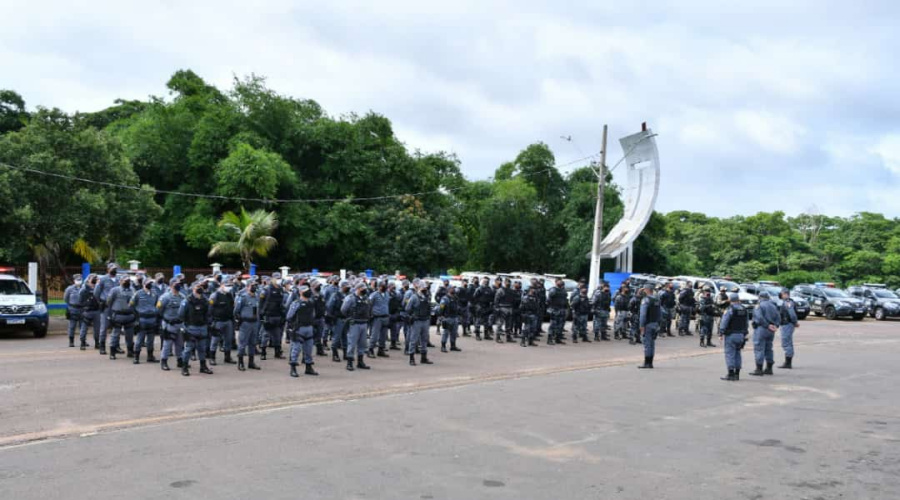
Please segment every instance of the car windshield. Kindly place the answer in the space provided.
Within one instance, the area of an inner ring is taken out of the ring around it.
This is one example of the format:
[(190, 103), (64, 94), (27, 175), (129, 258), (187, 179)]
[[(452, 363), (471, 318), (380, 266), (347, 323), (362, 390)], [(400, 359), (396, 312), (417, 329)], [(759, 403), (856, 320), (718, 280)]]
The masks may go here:
[(31, 293), (25, 283), (17, 280), (8, 280), (0, 280), (0, 295), (30, 295)]
[(895, 294), (895, 293), (888, 290), (876, 290), (872, 292), (874, 293), (876, 297), (881, 298), (892, 298), (894, 299), (899, 297)]
[(725, 289), (729, 293), (736, 293), (740, 291), (739, 286), (735, 283), (728, 281), (717, 281), (716, 284), (721, 289)]
[(822, 291), (829, 297), (844, 298), (850, 297), (844, 292), (842, 290), (829, 288), (822, 289)]
[(781, 288), (773, 286), (769, 286), (767, 287), (763, 287), (759, 290), (768, 292), (771, 297), (776, 297), (780, 296), (781, 290)]

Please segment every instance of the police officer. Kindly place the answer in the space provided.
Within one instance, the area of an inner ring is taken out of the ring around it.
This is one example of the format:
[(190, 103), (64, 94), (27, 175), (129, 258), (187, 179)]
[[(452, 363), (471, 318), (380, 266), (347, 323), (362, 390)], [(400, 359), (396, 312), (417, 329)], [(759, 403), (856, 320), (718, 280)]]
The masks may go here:
[(512, 296), (512, 333), (514, 338), (520, 337), (522, 333), (522, 317), (520, 309), (522, 297), (523, 297), (522, 286), (520, 279), (513, 281)]
[(378, 283), (378, 289), (370, 293), (368, 299), (371, 305), (372, 317), (370, 332), (369, 347), (367, 354), (370, 357), (375, 357), (375, 351), (377, 348), (377, 357), (389, 357), (385, 350), (387, 342), (387, 338), (390, 325), (390, 295), (388, 292), (388, 284), (386, 280), (383, 280)]
[(280, 359), (284, 357), (282, 353), (282, 341), (285, 315), (284, 306), (285, 293), (282, 287), (281, 274), (277, 272), (272, 274), (269, 285), (263, 288), (259, 295), (262, 326), (261, 351), (260, 359), (265, 360), (267, 356), (267, 346), (273, 346), (275, 351), (275, 358)]
[(433, 364), (427, 357), (430, 315), (431, 317), (431, 301), (427, 290), (428, 288), (426, 283), (420, 281), (416, 293), (410, 297), (405, 306), (406, 311), (412, 320), (412, 329), (407, 348), (407, 353), (409, 356), (409, 363), (412, 367), (416, 365), (415, 357), (416, 349), (421, 354), (421, 364)]
[(520, 346), (524, 347), (529, 346), (536, 346), (535, 341), (535, 336), (537, 332), (538, 316), (540, 313), (540, 302), (538, 299), (539, 288), (532, 284), (522, 299), (520, 309), (524, 323), (523, 330), (520, 341)]
[[(243, 372), (247, 368), (258, 370), (261, 368), (255, 363), (256, 347), (258, 343), (259, 321), (260, 313), (258, 291), (259, 285), (254, 281), (250, 281), (241, 294), (236, 298), (233, 314), (238, 326), (238, 370)], [(244, 360), (245, 356), (249, 356), (249, 363), (245, 368)]]
[(212, 331), (210, 345), (206, 356), (211, 366), (216, 366), (216, 353), (220, 342), (224, 350), (224, 364), (234, 364), (231, 354), (234, 336), (234, 316), (235, 302), (232, 289), (232, 282), (230, 281), (219, 287), (208, 298), (209, 308), (208, 313), (211, 320)]
[(403, 323), (402, 307), (403, 299), (403, 294), (396, 289), (396, 282), (391, 282), (388, 287), (388, 298), (390, 341), (389, 350), (401, 350), (398, 346), (400, 330)]
[(121, 353), (120, 346), (120, 336), (123, 331), (126, 338), (128, 357), (133, 357), (133, 341), (135, 318), (134, 310), (130, 304), (134, 292), (131, 287), (132, 281), (127, 275), (120, 279), (120, 286), (112, 288), (107, 297), (107, 306), (110, 312), (109, 320), (112, 326), (112, 332), (110, 340), (110, 359), (115, 361), (117, 353)]
[(339, 281), (339, 289), (331, 295), (326, 306), (326, 316), (330, 321), (332, 325), (332, 361), (336, 362), (340, 362), (341, 358), (338, 354), (339, 349), (343, 349), (343, 359), (347, 361), (347, 321), (342, 310), (342, 306), (345, 299), (349, 294), (350, 288), (350, 283), (346, 280)]
[(438, 316), (442, 320), (441, 352), (447, 352), (447, 342), (450, 341), (450, 351), (458, 352), (462, 350), (456, 346), (461, 309), (457, 295), (457, 288), (453, 287), (449, 287), (447, 292), (442, 298), (439, 304), (439, 312)]
[(681, 336), (692, 336), (690, 329), (690, 321), (696, 301), (694, 297), (691, 283), (689, 281), (683, 290), (679, 294), (678, 298), (679, 312), (678, 335)]
[(717, 347), (711, 342), (712, 335), (712, 331), (714, 327), (714, 319), (716, 312), (716, 307), (711, 295), (711, 290), (708, 286), (704, 286), (699, 305), (700, 323), (699, 322), (700, 332), (700, 347)]
[(728, 375), (720, 379), (727, 381), (739, 381), (742, 364), (741, 350), (743, 349), (748, 334), (749, 316), (747, 311), (740, 302), (738, 293), (732, 293), (729, 298), (730, 302), (729, 307), (725, 309), (719, 325), (719, 337), (724, 341), (724, 349)]
[(619, 340), (629, 338), (628, 331), (628, 322), (629, 306), (631, 298), (629, 287), (626, 285), (622, 285), (617, 292), (614, 301), (614, 306), (616, 314), (614, 322), (614, 339)]
[(648, 283), (644, 285), (644, 297), (641, 302), (638, 324), (639, 322), (640, 332), (643, 338), (645, 359), (643, 365), (638, 367), (642, 369), (654, 369), (653, 361), (655, 353), (655, 342), (659, 329), (659, 322), (661, 318), (661, 306), (658, 298), (654, 293), (652, 285)]
[(567, 313), (567, 296), (563, 279), (556, 279), (554, 287), (549, 290), (547, 299), (550, 315), (550, 327), (548, 335), (547, 345), (559, 344), (560, 345), (565, 345), (563, 331)]
[(609, 341), (608, 330), (608, 321), (610, 314), (611, 296), (608, 282), (603, 282), (595, 291), (589, 302), (594, 314), (593, 327), (594, 340)]
[(646, 294), (645, 289), (641, 288), (630, 298), (628, 308), (628, 321), (630, 326), (629, 335), (629, 342), (631, 345), (643, 343), (640, 332), (639, 318), (642, 301)]
[(721, 322), (721, 319), (725, 312), (730, 306), (730, 298), (724, 288), (721, 288), (718, 294), (715, 299), (715, 304), (717, 309), (719, 321)]
[(534, 335), (534, 339), (538, 339), (542, 336), (543, 330), (543, 324), (545, 315), (547, 312), (547, 291), (545, 285), (544, 280), (535, 278), (533, 281), (536, 291), (535, 295), (537, 298), (539, 304), (538, 308), (537, 329)]
[(503, 343), (503, 341), (501, 333), (505, 333), (506, 338), (506, 342), (512, 342), (511, 332), (512, 322), (512, 311), (513, 297), (510, 285), (510, 280), (507, 279), (504, 286), (499, 278), (495, 281), (496, 287), (493, 305), (495, 315), (492, 323), (496, 323), (498, 326), (496, 333), (496, 343)]
[(578, 343), (579, 337), (585, 342), (591, 342), (587, 336), (587, 325), (588, 317), (591, 308), (589, 300), (587, 296), (587, 290), (585, 286), (580, 285), (577, 291), (573, 292), (570, 304), (573, 314), (573, 332), (572, 339), (573, 343)]
[(79, 301), (83, 309), (80, 336), (81, 345), (80, 350), (86, 350), (87, 346), (86, 338), (87, 336), (87, 330), (90, 326), (93, 332), (94, 349), (99, 349), (100, 317), (102, 307), (98, 299), (94, 294), (94, 290), (98, 283), (98, 276), (90, 273), (79, 291)]
[(315, 337), (314, 331), (315, 313), (315, 305), (313, 301), (313, 293), (308, 286), (302, 285), (298, 287), (298, 298), (292, 302), (286, 316), (287, 328), (291, 343), (290, 359), (290, 377), (298, 377), (297, 366), (301, 349), (303, 354), (303, 362), (306, 368), (305, 375), (315, 376), (319, 374), (312, 368), (314, 363), (312, 353)]
[(676, 299), (674, 291), (674, 286), (672, 282), (667, 282), (663, 290), (659, 296), (662, 308), (662, 320), (661, 333), (665, 334), (669, 337), (674, 337), (671, 331), (671, 323), (675, 315)]
[[(173, 351), (173, 346), (179, 354), (183, 349), (183, 333), (182, 328), (183, 322), (180, 316), (181, 304), (185, 299), (181, 293), (183, 285), (177, 278), (171, 278), (169, 290), (158, 299), (157, 310), (162, 319), (162, 331), (163, 343), (161, 349), (161, 369), (169, 372), (168, 359)], [(181, 369), (182, 363), (180, 355), (177, 360), (177, 366)]]
[[(100, 278), (97, 284), (94, 288), (94, 293), (95, 297), (101, 306), (100, 319), (100, 332), (99, 336), (100, 350), (100, 355), (106, 355), (106, 342), (107, 336), (111, 327), (110, 320), (110, 313), (107, 300), (109, 294), (112, 289), (118, 286), (117, 273), (117, 267), (115, 263), (110, 263), (106, 266), (108, 270), (107, 274)], [(123, 353), (123, 350), (118, 353)]]
[(477, 341), (482, 341), (481, 329), (483, 326), (485, 330), (484, 337), (485, 340), (492, 340), (493, 338), (490, 333), (490, 318), (492, 314), (492, 308), (494, 300), (494, 292), (489, 285), (490, 283), (488, 278), (484, 277), (479, 288), (475, 291), (474, 296), (476, 311), (476, 320), (475, 333)]
[(200, 362), (200, 373), (214, 374), (207, 366), (206, 355), (208, 347), (208, 339), (209, 307), (208, 300), (203, 293), (203, 282), (196, 282), (192, 288), (192, 294), (181, 304), (179, 315), (184, 324), (184, 349), (182, 353), (182, 376), (190, 376), (189, 363), (191, 355), (194, 351)]
[(312, 300), (314, 307), (314, 321), (313, 326), (315, 347), (317, 356), (325, 356), (325, 337), (326, 333), (325, 318), (325, 314), (326, 304), (322, 292), (322, 286), (319, 281), (313, 280), (311, 289), (312, 293)]
[(158, 302), (156, 283), (151, 280), (145, 280), (141, 289), (132, 296), (130, 304), (137, 315), (137, 337), (134, 344), (133, 364), (139, 364), (141, 346), (147, 345), (147, 363), (156, 361), (154, 354), (155, 339), (159, 326), (159, 312), (156, 306)]
[(796, 313), (795, 304), (790, 296), (790, 291), (784, 287), (779, 294), (782, 300), (782, 304), (780, 308), (781, 322), (781, 341), (785, 356), (785, 362), (778, 368), (787, 369), (792, 369), (792, 360), (794, 356), (793, 335), (795, 329), (799, 327), (799, 321)]
[[(752, 322), (754, 329), (754, 334), (753, 338), (756, 369), (751, 375), (758, 376), (773, 374), (774, 356), (773, 347), (774, 335), (780, 325), (781, 316), (778, 309), (771, 300), (767, 292), (763, 291), (759, 295), (759, 305), (754, 309)], [(763, 360), (767, 363), (763, 371)]]
[[(67, 287), (64, 292), (63, 300), (67, 307), (66, 312), (66, 318), (68, 321), (68, 329), (69, 347), (74, 347), (74, 338), (76, 330), (81, 330), (81, 324), (83, 316), (83, 307), (81, 302), (80, 291), (82, 284), (82, 276), (76, 273), (73, 277), (73, 284)], [(82, 350), (84, 350), (84, 340), (82, 340)]]
[(365, 363), (363, 354), (367, 349), (367, 336), (368, 324), (371, 318), (371, 305), (367, 297), (367, 288), (364, 282), (359, 282), (355, 288), (355, 293), (346, 296), (341, 306), (341, 312), (350, 322), (347, 338), (347, 350), (346, 354), (348, 371), (354, 371), (353, 359), (357, 359), (356, 369), (371, 369)]
[(156, 273), (154, 276), (154, 284), (155, 292), (158, 298), (160, 297), (168, 291), (168, 287), (166, 283), (165, 277), (163, 273)]
[(462, 332), (462, 336), (470, 336), (471, 313), (470, 306), (471, 299), (475, 289), (470, 287), (468, 278), (463, 278), (457, 292), (457, 298), (460, 310), (460, 324)]

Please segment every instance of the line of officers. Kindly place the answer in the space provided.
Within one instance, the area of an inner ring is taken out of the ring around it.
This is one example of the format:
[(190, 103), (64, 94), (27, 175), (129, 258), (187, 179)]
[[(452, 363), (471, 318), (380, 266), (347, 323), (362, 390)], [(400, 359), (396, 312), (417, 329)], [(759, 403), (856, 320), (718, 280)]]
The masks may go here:
[(675, 298), (673, 286), (670, 282), (658, 293), (648, 282), (633, 297), (627, 284), (620, 288), (615, 300), (617, 329), (622, 321), (621, 330), (626, 331), (631, 343), (644, 343), (644, 364), (637, 368), (654, 369), (655, 341), (663, 335), (672, 336), (671, 323), (677, 312), (679, 335), (690, 336), (690, 318), (695, 308), (699, 315), (700, 346), (705, 347), (717, 347), (710, 342), (716, 317), (720, 318), (718, 324), (718, 336), (724, 343), (724, 351), (728, 373), (722, 380), (739, 381), (742, 367), (741, 350), (745, 347), (750, 328), (753, 327), (753, 344), (756, 369), (750, 374), (756, 376), (773, 375), (774, 355), (773, 347), (775, 334), (780, 330), (785, 359), (780, 368), (791, 369), (794, 355), (793, 334), (799, 324), (795, 305), (787, 288), (780, 291), (781, 306), (777, 306), (766, 292), (759, 293), (759, 305), (750, 312), (742, 304), (737, 293), (726, 294), (723, 290), (714, 302), (709, 287), (704, 287), (698, 304), (692, 296), (690, 284)]

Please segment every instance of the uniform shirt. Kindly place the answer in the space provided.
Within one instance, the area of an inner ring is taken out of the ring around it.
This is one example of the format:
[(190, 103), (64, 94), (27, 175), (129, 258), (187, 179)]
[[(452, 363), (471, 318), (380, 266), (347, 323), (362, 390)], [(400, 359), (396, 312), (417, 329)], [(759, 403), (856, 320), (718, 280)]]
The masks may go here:
[[(227, 292), (220, 288), (211, 294), (208, 299), (208, 316), (214, 321), (229, 321), (233, 319), (234, 299), (230, 292)], [(224, 308), (222, 317), (217, 317), (214, 313), (216, 308), (215, 306), (216, 302), (220, 300), (220, 296), (223, 303), (220, 307)]]
[[(742, 305), (738, 304), (734, 304), (726, 309), (719, 326), (719, 334), (722, 335), (726, 334), (729, 330), (734, 313), (735, 309), (745, 310)], [(734, 333), (742, 333), (746, 335), (748, 332), (745, 327), (742, 332), (731, 332)], [(749, 324), (749, 320), (747, 323)]]
[(770, 325), (779, 326), (781, 318), (778, 309), (771, 300), (763, 300), (759, 302), (759, 306), (753, 310), (753, 321), (756, 325), (756, 328), (760, 328), (767, 329)]
[(525, 294), (522, 299), (520, 308), (523, 315), (535, 315), (538, 313), (540, 304), (536, 295)]
[(369, 295), (369, 301), (371, 305), (372, 312), (372, 316), (376, 317), (387, 316), (389, 315), (389, 296), (387, 292), (375, 291)]
[[(131, 307), (134, 308), (138, 315), (146, 318), (158, 316), (158, 312), (156, 308), (157, 301), (157, 297), (154, 291), (149, 292), (145, 289), (141, 289), (132, 296), (130, 303)], [(151, 286), (152, 291), (155, 287)]]
[(457, 297), (452, 297), (448, 294), (443, 296), (441, 300), (439, 305), (440, 315), (449, 318), (455, 318), (459, 316), (459, 302)]
[(650, 324), (657, 323), (660, 317), (660, 304), (659, 299), (651, 295), (643, 298), (640, 307), (639, 326), (643, 328)]
[(631, 293), (627, 293), (629, 294), (618, 292), (615, 299), (615, 310), (618, 312), (628, 312), (631, 300)]
[(702, 296), (700, 300), (699, 311), (701, 315), (711, 316), (715, 314), (715, 306), (713, 301), (711, 297)]
[(551, 308), (558, 309), (566, 310), (567, 301), (566, 292), (564, 287), (554, 286), (548, 293), (548, 302)]
[(73, 284), (66, 288), (63, 299), (65, 304), (69, 307), (75, 309), (81, 309), (82, 305), (81, 301), (80, 286)]
[(258, 320), (259, 310), (259, 299), (256, 294), (252, 294), (248, 292), (239, 295), (235, 303), (234, 313), (234, 317), (240, 321), (245, 322), (255, 322)]
[(571, 307), (574, 313), (580, 315), (587, 315), (590, 311), (590, 304), (585, 294), (584, 296), (579, 293), (576, 294), (573, 294), (571, 301)]
[(133, 312), (132, 308), (129, 304), (134, 293), (130, 285), (127, 289), (120, 286), (117, 286), (110, 291), (107, 297), (107, 305), (111, 308), (114, 313), (127, 314)]
[(79, 291), (79, 301), (83, 308), (88, 311), (96, 311), (100, 309), (100, 303), (94, 294), (94, 289), (90, 285), (84, 284)]
[(106, 304), (109, 293), (114, 288), (118, 286), (118, 284), (115, 277), (109, 276), (108, 274), (99, 278), (98, 283), (94, 289), (95, 296), (101, 304)]
[(181, 321), (179, 317), (179, 312), (181, 304), (185, 299), (181, 294), (171, 290), (160, 297), (157, 303), (157, 309), (162, 315), (164, 320), (169, 323), (174, 322)]
[(609, 312), (610, 308), (610, 293), (599, 288), (595, 290), (595, 291), (591, 298), (590, 303), (594, 311), (604, 311)]
[(798, 319), (795, 308), (795, 305), (792, 299), (788, 298), (783, 301), (780, 309), (781, 319), (781, 325), (790, 324), (796, 326), (798, 323)]

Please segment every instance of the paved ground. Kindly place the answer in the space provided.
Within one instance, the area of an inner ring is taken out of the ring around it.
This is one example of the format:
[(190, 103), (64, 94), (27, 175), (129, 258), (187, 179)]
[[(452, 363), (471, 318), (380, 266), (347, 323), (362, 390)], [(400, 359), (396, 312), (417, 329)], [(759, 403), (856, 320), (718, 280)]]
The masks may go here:
[(464, 340), (462, 353), (434, 354), (435, 366), (411, 368), (401, 357), (375, 361), (369, 373), (343, 371), (343, 366), (320, 358), (320, 378), (290, 379), (283, 361), (266, 361), (262, 371), (241, 373), (219, 365), (215, 375), (183, 377), (151, 365), (132, 366), (128, 360), (109, 361), (94, 353), (61, 347), (66, 339), (0, 338), (0, 498), (390, 498), (439, 499), (503, 498), (806, 499), (900, 499), (900, 389), (894, 368), (900, 351), (900, 322), (808, 320), (798, 331), (797, 369), (760, 379), (747, 376), (738, 384), (718, 381), (724, 370), (721, 349), (699, 349), (695, 337), (660, 341), (655, 371), (638, 371), (641, 351), (623, 342), (529, 349)]

